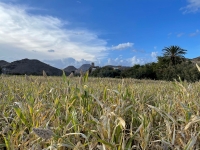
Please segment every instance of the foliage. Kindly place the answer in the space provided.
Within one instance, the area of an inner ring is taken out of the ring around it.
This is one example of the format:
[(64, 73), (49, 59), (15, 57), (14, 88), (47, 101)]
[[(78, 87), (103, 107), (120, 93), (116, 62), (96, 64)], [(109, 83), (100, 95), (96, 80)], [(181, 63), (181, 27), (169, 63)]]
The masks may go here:
[(175, 79), (178, 79), (179, 77), (183, 80), (189, 81), (190, 82), (194, 82), (199, 80), (200, 78), (200, 74), (197, 69), (195, 65), (193, 63), (187, 62), (183, 62), (183, 63), (175, 65), (176, 66), (171, 66), (164, 68), (160, 68), (157, 74), (158, 79), (162, 80), (166, 80), (171, 81)]
[[(141, 149), (147, 149), (151, 150), (158, 149), (197, 149), (200, 144), (200, 132), (199, 122), (200, 118), (199, 114), (200, 108), (199, 82), (192, 83), (184, 82), (182, 80), (170, 82), (161, 81), (126, 79), (98, 78), (88, 78), (88, 74), (82, 77), (82, 82), (80, 82), (80, 77), (66, 77), (63, 73), (63, 77), (55, 77), (7, 76), (1, 76), (0, 81), (0, 96), (1, 100), (0, 107), (0, 149), (56, 149), (60, 150), (67, 149), (79, 150), (96, 149), (116, 150)], [(154, 68), (152, 63), (146, 67)], [(134, 69), (138, 69), (142, 66), (137, 65)]]
[(155, 70), (155, 63), (148, 63), (150, 64), (140, 65), (135, 65), (129, 69), (128, 70), (124, 70), (122, 76), (127, 78), (127, 77), (131, 78), (140, 79), (156, 79), (156, 74), (154, 68)]
[(178, 80), (180, 76), (180, 78), (189, 82), (194, 82), (200, 80), (200, 74), (197, 70), (195, 64), (188, 59), (184, 58), (184, 56), (183, 56), (186, 52), (187, 51), (183, 49), (178, 46), (171, 46), (163, 48), (164, 54), (163, 56), (158, 56), (157, 58), (157, 62), (150, 63), (143, 65), (141, 65), (137, 64), (132, 67), (128, 69), (120, 70), (115, 70), (111, 67), (105, 67), (99, 68), (94, 71), (90, 74), (90, 76), (97, 77), (112, 77), (129, 78), (142, 79), (163, 80), (169, 81)]
[(94, 71), (90, 74), (90, 76), (99, 77), (117, 77), (126, 78), (145, 79), (160, 80), (173, 81), (174, 79), (178, 80), (180, 76), (182, 80), (186, 80), (189, 82), (194, 82), (200, 80), (200, 74), (197, 69), (195, 65), (195, 64), (190, 61), (185, 61), (179, 64), (173, 65), (171, 65), (167, 64), (168, 60), (167, 60), (163, 57), (159, 57), (157, 63), (149, 63), (144, 65), (140, 65), (138, 64), (128, 69), (120, 71), (121, 70), (115, 70), (111, 68), (107, 67), (99, 68)]
[(109, 66), (104, 66), (106, 67), (98, 68), (95, 70), (91, 72), (90, 76), (97, 77), (110, 77), (115, 78), (116, 77), (120, 77), (121, 71), (118, 69), (116, 69), (116, 70)]
[(185, 52), (188, 50), (185, 50), (178, 46), (174, 45), (171, 46), (167, 47), (166, 46), (163, 50), (164, 54), (163, 54), (165, 58), (167, 58), (171, 60), (172, 65), (175, 65), (181, 62), (184, 57), (183, 55), (187, 53)]

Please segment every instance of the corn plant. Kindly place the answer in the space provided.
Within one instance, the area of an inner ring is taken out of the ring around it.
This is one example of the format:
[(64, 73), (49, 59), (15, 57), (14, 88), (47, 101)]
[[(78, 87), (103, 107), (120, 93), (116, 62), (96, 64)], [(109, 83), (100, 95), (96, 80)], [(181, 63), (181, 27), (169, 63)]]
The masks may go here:
[(0, 81), (0, 149), (20, 149), (24, 150), (41, 149), (55, 149), (62, 150), (66, 149), (81, 150), (110, 150), (155, 149), (159, 150), (164, 149), (182, 149), (186, 150), (195, 149), (199, 149), (200, 133), (199, 123), (200, 121), (200, 97), (199, 90), (200, 82), (190, 83), (180, 80), (171, 82), (146, 80), (124, 79), (98, 78), (89, 78), (87, 73), (83, 74), (79, 77), (74, 77), (73, 75), (67, 76), (63, 73), (62, 77), (55, 77), (47, 76), (44, 71), (42, 76), (1, 76)]

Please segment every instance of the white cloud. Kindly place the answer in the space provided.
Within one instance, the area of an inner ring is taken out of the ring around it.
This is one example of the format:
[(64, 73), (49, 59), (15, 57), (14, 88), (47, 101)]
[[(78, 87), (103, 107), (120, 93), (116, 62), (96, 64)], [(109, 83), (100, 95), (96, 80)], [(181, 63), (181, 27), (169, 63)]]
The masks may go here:
[(157, 61), (158, 52), (151, 52), (152, 61)]
[[(5, 51), (2, 53), (6, 57), (8, 57), (14, 53), (20, 53), (24, 55), (29, 58), (32, 57), (33, 51), (35, 58), (44, 60), (47, 59), (51, 60), (54, 59), (61, 59), (71, 57), (79, 61), (83, 59), (91, 61), (98, 59), (104, 58), (107, 54), (106, 50), (108, 49), (106, 46), (107, 42), (105, 40), (98, 38), (97, 34), (91, 31), (84, 29), (68, 29), (68, 22), (59, 19), (51, 16), (47, 16), (35, 15), (28, 13), (29, 7), (17, 5), (7, 4), (0, 2), (0, 49)], [(52, 49), (56, 52), (50, 53), (47, 51)], [(21, 56), (16, 56), (17, 58)]]
[(122, 43), (116, 46), (112, 46), (112, 48), (110, 49), (115, 50), (120, 50), (128, 48), (130, 48), (135, 44), (133, 43), (128, 42), (126, 43)]
[(139, 58), (135, 56), (133, 56), (133, 57), (125, 59), (119, 57), (115, 58), (111, 59), (113, 58), (109, 58), (105, 64), (103, 66), (107, 65), (111, 65), (120, 66), (118, 65), (125, 66), (132, 66), (136, 64), (140, 64), (141, 65), (146, 63), (149, 61), (142, 59), (144, 58)]
[(196, 31), (190, 34), (191, 37), (198, 35), (200, 33), (198, 29)]
[(179, 33), (178, 32), (177, 37), (181, 37), (185, 34), (183, 33)]
[(180, 10), (184, 11), (182, 12), (185, 13), (192, 13), (190, 12), (194, 13), (199, 11), (200, 9), (200, 0), (187, 0), (189, 4), (186, 6), (181, 8)]
[(157, 57), (158, 52), (151, 52), (151, 57), (155, 58), (156, 57)]
[[(79, 68), (81, 65), (86, 64), (91, 64), (91, 61), (88, 61), (84, 59), (82, 59), (78, 61), (73, 58), (65, 58), (61, 59), (49, 60), (44, 60), (44, 62), (52, 66), (62, 69), (66, 68), (68, 66), (73, 66), (77, 68)], [(96, 65), (98, 62), (95, 62)]]
[(133, 57), (129, 59), (129, 60), (132, 65), (132, 66), (136, 64), (145, 64), (145, 61), (142, 59), (140, 59), (135, 56), (133, 56)]

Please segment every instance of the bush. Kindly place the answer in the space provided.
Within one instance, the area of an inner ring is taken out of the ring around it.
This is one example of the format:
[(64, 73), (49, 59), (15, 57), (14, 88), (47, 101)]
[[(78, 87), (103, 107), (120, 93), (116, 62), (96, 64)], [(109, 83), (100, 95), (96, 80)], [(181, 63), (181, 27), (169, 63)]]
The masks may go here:
[(91, 72), (90, 76), (97, 77), (113, 77), (111, 78), (119, 77), (117, 78), (121, 77), (121, 71), (117, 69), (118, 70), (116, 70), (109, 66), (104, 66), (106, 67), (99, 68), (95, 70), (92, 72)]

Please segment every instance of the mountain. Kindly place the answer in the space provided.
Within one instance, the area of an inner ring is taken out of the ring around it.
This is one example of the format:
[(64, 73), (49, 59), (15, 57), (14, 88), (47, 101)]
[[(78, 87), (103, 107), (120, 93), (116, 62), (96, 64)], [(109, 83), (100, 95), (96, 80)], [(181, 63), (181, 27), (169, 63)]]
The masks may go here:
[(77, 71), (76, 69), (76, 73), (80, 73), (80, 71), (85, 72), (89, 70), (89, 68), (93, 65), (87, 64), (83, 64)]
[(200, 57), (197, 57), (190, 60), (194, 63), (200, 63)]
[(74, 72), (78, 69), (73, 66), (69, 66), (67, 67), (63, 70), (67, 73), (68, 73)]
[(8, 74), (23, 75), (25, 74), (30, 75), (42, 75), (43, 70), (45, 71), (47, 75), (54, 76), (62, 75), (62, 70), (56, 68), (42, 62), (38, 60), (32, 59), (34, 60), (25, 59), (21, 59), (23, 60), (18, 60), (10, 63), (2, 67), (3, 74), (4, 73)]
[(2, 60), (0, 60), (0, 67), (2, 67), (9, 64), (9, 62)]

